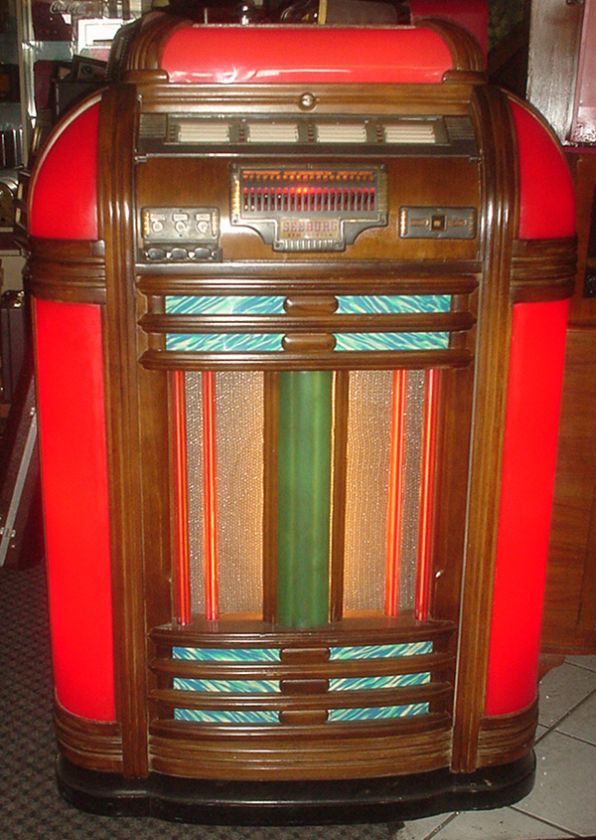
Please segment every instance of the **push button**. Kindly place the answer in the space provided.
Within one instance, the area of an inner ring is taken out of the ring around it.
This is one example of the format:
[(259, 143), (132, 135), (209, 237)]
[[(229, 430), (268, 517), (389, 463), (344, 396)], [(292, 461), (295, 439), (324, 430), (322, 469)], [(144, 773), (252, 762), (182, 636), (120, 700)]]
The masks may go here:
[(444, 231), (446, 227), (446, 220), (444, 214), (433, 214), (431, 217), (431, 230), (436, 231)]
[(175, 247), (171, 249), (169, 257), (173, 260), (177, 261), (188, 260), (188, 249), (179, 247)]
[(152, 247), (145, 252), (147, 259), (154, 261), (158, 261), (166, 259), (166, 253), (164, 249)]

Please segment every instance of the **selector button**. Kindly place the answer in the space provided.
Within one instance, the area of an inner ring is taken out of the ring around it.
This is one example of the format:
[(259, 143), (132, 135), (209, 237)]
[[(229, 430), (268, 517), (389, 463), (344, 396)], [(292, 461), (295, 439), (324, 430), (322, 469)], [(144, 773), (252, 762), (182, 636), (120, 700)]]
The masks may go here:
[(210, 249), (202, 247), (196, 247), (194, 250), (194, 258), (198, 260), (206, 259), (210, 259), (212, 255), (212, 251)]
[(166, 259), (166, 253), (164, 249), (151, 247), (145, 252), (147, 259), (155, 261), (162, 260)]
[(177, 261), (184, 260), (188, 259), (188, 250), (185, 248), (176, 247), (171, 249), (170, 258)]

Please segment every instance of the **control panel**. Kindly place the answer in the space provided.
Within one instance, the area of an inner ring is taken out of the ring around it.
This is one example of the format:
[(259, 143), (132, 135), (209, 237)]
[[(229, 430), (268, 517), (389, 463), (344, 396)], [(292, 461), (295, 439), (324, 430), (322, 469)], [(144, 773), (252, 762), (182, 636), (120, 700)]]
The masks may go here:
[(142, 251), (144, 259), (151, 262), (179, 262), (216, 260), (221, 257), (219, 246), (219, 212), (217, 208), (197, 207), (149, 207), (142, 210)]

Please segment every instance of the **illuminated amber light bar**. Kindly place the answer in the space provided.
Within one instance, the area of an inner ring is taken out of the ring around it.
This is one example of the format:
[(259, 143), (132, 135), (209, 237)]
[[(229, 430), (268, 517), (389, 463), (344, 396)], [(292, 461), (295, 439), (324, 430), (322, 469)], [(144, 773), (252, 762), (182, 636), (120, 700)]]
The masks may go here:
[(436, 450), (439, 373), (435, 368), (425, 373), (425, 397), (423, 423), (422, 458), (421, 472), (417, 575), (415, 612), (417, 620), (426, 620), (429, 616), (430, 588), (430, 576), (432, 560), (432, 536), (434, 513), (434, 490), (436, 466)]
[(189, 624), (191, 616), (190, 576), (189, 565), (188, 517), (187, 458), (187, 446), (184, 373), (180, 371), (172, 371), (170, 379), (172, 415), (174, 475), (175, 557), (177, 621), (181, 624)]
[(204, 565), (205, 587), (205, 614), (207, 619), (213, 620), (218, 618), (218, 587), (217, 564), (218, 549), (217, 540), (217, 505), (216, 482), (216, 441), (215, 418), (215, 374), (211, 371), (202, 372), (203, 425), (204, 483)]
[(397, 615), (399, 608), (399, 591), (400, 557), (403, 509), (403, 477), (405, 446), (405, 415), (407, 396), (407, 371), (397, 369), (393, 374), (393, 386), (390, 455), (390, 466), (388, 508), (385, 601), (385, 615), (393, 617)]

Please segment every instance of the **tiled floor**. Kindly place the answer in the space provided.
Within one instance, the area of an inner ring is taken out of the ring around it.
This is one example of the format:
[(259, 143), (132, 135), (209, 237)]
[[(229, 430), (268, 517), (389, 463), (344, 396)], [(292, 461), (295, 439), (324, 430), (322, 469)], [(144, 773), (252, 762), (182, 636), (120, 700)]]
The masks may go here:
[(532, 792), (514, 806), (491, 811), (469, 812), (438, 816), (409, 823), (394, 835), (395, 840), (498, 840), (547, 840), (551, 838), (596, 837), (596, 656), (588, 657), (568, 657), (563, 665), (549, 672), (541, 682), (539, 725), (536, 748), (537, 764), (536, 784)]

